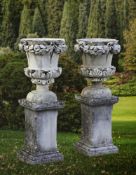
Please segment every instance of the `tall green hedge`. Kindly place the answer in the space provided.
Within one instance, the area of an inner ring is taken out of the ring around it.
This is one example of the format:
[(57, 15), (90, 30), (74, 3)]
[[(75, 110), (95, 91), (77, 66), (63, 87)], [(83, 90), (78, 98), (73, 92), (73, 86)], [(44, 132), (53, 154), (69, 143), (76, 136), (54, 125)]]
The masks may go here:
[(47, 10), (47, 19), (48, 25), (47, 23), (48, 29), (48, 36), (51, 37), (59, 37), (60, 29), (60, 27), (61, 23), (60, 23), (62, 16), (63, 10), (64, 0), (47, 0), (46, 8)]
[(74, 54), (74, 47), (73, 49), (75, 42), (78, 31), (78, 16), (79, 10), (78, 12), (79, 6), (78, 8), (79, 4), (79, 0), (68, 0), (66, 1), (65, 1), (63, 13), (61, 23), (60, 33), (60, 37), (65, 38), (66, 42), (68, 46), (68, 53), (72, 55)]
[(18, 99), (23, 98), (24, 98), (31, 88), (31, 83), (24, 75), (23, 68), (26, 67), (26, 60), (22, 58), (24, 58), (24, 56), (19, 54), (20, 53), (16, 53), (10, 52), (12, 53), (1, 55), (0, 56), (0, 99), (2, 106), (0, 112), (0, 117), (2, 122), (1, 125), (4, 125), (8, 127), (9, 128), (22, 128), (24, 125), (24, 121), (23, 123), (24, 118), (23, 115), (23, 111), (19, 105), (18, 103)]
[(34, 13), (32, 25), (32, 33), (37, 33), (38, 36), (41, 37), (45, 35), (46, 33), (42, 19), (42, 17), (40, 11), (38, 7), (36, 7)]

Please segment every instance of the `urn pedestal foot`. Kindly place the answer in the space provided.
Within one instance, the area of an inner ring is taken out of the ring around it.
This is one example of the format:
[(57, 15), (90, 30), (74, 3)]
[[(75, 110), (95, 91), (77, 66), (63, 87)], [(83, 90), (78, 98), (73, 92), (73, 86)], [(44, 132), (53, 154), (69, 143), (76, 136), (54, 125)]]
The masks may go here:
[(23, 162), (25, 162), (29, 164), (41, 164), (53, 162), (63, 161), (64, 159), (63, 155), (56, 150), (55, 152), (55, 150), (53, 151), (37, 152), (32, 152), (28, 149), (25, 148), (21, 150), (17, 155), (18, 159)]
[(118, 148), (114, 145), (105, 146), (101, 147), (91, 147), (91, 145), (86, 145), (86, 144), (82, 142), (79, 142), (75, 144), (75, 146), (77, 150), (85, 155), (92, 157), (95, 156), (99, 156), (107, 154), (111, 154), (118, 153)]

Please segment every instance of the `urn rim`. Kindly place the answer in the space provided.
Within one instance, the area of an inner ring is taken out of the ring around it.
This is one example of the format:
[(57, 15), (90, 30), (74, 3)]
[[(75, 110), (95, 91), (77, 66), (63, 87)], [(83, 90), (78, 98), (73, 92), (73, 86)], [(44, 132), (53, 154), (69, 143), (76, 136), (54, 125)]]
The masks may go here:
[(109, 38), (83, 38), (75, 40), (79, 43), (79, 42), (83, 42), (87, 44), (98, 44), (101, 43), (99, 44), (106, 43), (110, 43), (110, 42), (114, 43), (118, 43), (118, 40)]
[(19, 46), (19, 50), (22, 50), (23, 51), (32, 53), (36, 55), (43, 55), (47, 53), (51, 53), (52, 54), (53, 52), (57, 54), (59, 54), (65, 52), (67, 50), (67, 46), (65, 42), (65, 39), (59, 38), (22, 38), (20, 41)]
[(24, 42), (65, 42), (65, 39), (61, 38), (23, 38), (19, 41)]

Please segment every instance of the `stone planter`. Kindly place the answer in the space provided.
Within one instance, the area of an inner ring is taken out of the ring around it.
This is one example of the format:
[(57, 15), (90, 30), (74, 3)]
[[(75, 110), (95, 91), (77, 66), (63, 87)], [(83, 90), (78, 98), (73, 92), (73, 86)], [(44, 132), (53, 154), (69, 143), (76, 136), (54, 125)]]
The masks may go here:
[[(97, 39), (78, 39), (77, 42), (78, 44), (75, 45), (75, 51), (79, 51), (82, 55), (82, 60), (83, 64), (81, 67), (81, 71), (82, 75), (86, 77), (88, 81), (88, 86), (83, 89), (80, 96), (76, 96), (76, 99), (81, 102), (82, 124), (82, 134), (81, 139), (76, 145), (77, 150), (89, 156), (96, 156), (104, 154), (114, 153), (118, 152), (118, 148), (112, 144), (112, 131), (111, 116), (113, 104), (118, 102), (118, 97), (113, 96), (109, 88), (105, 87), (102, 83), (102, 81), (105, 81), (108, 77), (113, 75), (116, 71), (115, 67), (111, 65), (112, 59), (113, 54), (118, 54), (120, 51), (120, 46), (117, 40), (113, 39), (105, 39), (99, 38)], [(91, 80), (91, 85), (90, 83)]]
[(63, 160), (63, 155), (58, 152), (57, 147), (57, 143), (56, 139), (57, 129), (57, 123), (58, 109), (63, 108), (63, 102), (58, 101), (56, 94), (49, 90), (49, 85), (55, 82), (53, 80), (61, 75), (62, 69), (58, 65), (59, 54), (63, 53), (67, 48), (64, 39), (35, 38), (29, 38), (25, 39), (21, 39), (19, 46), (19, 49), (25, 51), (27, 56), (28, 63), (28, 67), (24, 69), (25, 75), (31, 79), (32, 83), (36, 84), (36, 90), (29, 92), (26, 98), (19, 100), (20, 105), (25, 108), (25, 127), (26, 131), (24, 148), (19, 152), (18, 157), (20, 160), (30, 164), (37, 164)]

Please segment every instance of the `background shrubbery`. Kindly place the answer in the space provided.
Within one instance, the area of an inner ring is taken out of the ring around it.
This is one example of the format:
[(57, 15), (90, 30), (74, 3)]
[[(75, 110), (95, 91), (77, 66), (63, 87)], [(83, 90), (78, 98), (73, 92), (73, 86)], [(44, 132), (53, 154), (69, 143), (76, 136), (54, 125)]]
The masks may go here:
[(24, 76), (23, 68), (26, 67), (26, 60), (24, 59), (24, 55), (22, 55), (19, 53), (15, 53), (11, 51), (10, 53), (7, 53), (0, 55), (0, 99), (1, 103), (0, 118), (1, 122), (0, 123), (1, 126), (5, 125), (10, 128), (22, 128), (23, 126), (23, 119), (24, 121), (23, 113), (21, 108), (18, 104), (18, 99), (23, 98), (25, 97), (27, 93), (31, 90), (31, 83), (29, 79), (28, 80), (26, 76)]
[[(26, 77), (23, 70), (27, 65), (27, 60), (25, 55), (18, 52), (14, 52), (10, 50), (5, 48), (6, 49), (0, 49), (1, 53), (0, 56), (0, 103), (1, 101), (0, 108), (0, 127), (15, 128), (13, 129), (20, 128), (24, 128), (24, 117), (23, 108), (18, 105), (18, 99), (25, 98), (28, 92), (33, 88), (35, 88), (34, 85), (32, 86), (31, 80)], [(82, 89), (86, 86), (86, 82), (84, 78), (80, 74), (79, 65), (74, 62), (64, 55), (60, 59), (59, 64), (63, 69), (62, 75), (57, 79), (56, 79), (52, 89), (54, 91), (57, 93), (59, 99), (65, 101), (65, 105), (64, 109), (60, 110), (59, 114), (58, 127), (59, 130), (76, 132), (80, 131), (81, 122), (80, 105), (75, 99), (75, 94), (80, 93)], [(129, 96), (136, 95), (136, 79), (133, 73), (127, 73), (125, 77), (123, 73), (119, 73), (106, 82), (106, 85), (110, 86), (114, 95), (123, 96)]]
[(116, 73), (115, 76), (112, 77), (107, 81), (104, 83), (111, 88), (113, 95), (122, 96), (136, 96), (136, 77), (134, 72), (131, 72), (127, 71), (129, 72)]
[(81, 92), (81, 91), (86, 85), (86, 80), (79, 74), (81, 61), (80, 55), (74, 52), (74, 45), (76, 41), (76, 38), (95, 37), (112, 38), (118, 39), (122, 47), (122, 53), (113, 57), (113, 64), (117, 69), (117, 74), (105, 83), (107, 85), (111, 88), (114, 95), (123, 96), (132, 96), (136, 95), (136, 30), (136, 0), (96, 0), (40, 0), (0, 0), (0, 127), (17, 128), (24, 128), (24, 119), (23, 108), (19, 106), (17, 99), (24, 98), (31, 89), (35, 88), (30, 81), (24, 74), (23, 69), (27, 66), (27, 62), (25, 54), (17, 53), (19, 40), (24, 37), (60, 37), (65, 38), (68, 49), (67, 53), (60, 58), (59, 63), (63, 70), (62, 74), (55, 82), (52, 88), (57, 94), (59, 99), (66, 101), (66, 107), (60, 111), (59, 115), (58, 126), (59, 130), (72, 131), (76, 132), (80, 130), (80, 122), (81, 118), (79, 105), (76, 101), (74, 95)]
[(58, 129), (62, 131), (66, 131), (79, 132), (81, 127), (81, 119), (80, 104), (76, 102), (75, 98), (75, 94), (73, 93), (63, 93), (65, 94), (61, 94), (61, 96), (63, 95), (62, 99), (65, 101), (65, 105), (64, 109), (60, 110), (59, 114), (58, 118), (59, 116), (58, 123)]
[(121, 96), (136, 96), (136, 79), (132, 80), (125, 84), (119, 85), (116, 84), (111, 86), (112, 90), (112, 92), (114, 95)]

